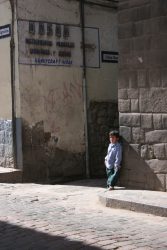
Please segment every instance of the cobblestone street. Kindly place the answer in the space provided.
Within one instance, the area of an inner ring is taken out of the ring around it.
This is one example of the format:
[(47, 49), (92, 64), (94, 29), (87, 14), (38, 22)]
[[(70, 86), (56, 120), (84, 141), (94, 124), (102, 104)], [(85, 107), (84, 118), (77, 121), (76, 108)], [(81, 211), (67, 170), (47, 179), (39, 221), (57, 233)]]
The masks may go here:
[(134, 249), (154, 249), (167, 250), (167, 219), (162, 217), (103, 207), (98, 201), (97, 194), (104, 190), (104, 181), (100, 180), (94, 180), (92, 181), (79, 181), (63, 185), (48, 185), (26, 184), (0, 184), (0, 250), (39, 250), (88, 249), (92, 250), (109, 249), (129, 250)]

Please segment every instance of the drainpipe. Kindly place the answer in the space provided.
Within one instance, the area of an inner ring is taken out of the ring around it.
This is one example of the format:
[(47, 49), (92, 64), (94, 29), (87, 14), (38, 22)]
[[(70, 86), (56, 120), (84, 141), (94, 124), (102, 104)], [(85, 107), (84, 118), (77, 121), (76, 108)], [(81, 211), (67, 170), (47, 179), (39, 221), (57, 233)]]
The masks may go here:
[(80, 19), (81, 25), (82, 37), (82, 41), (83, 59), (83, 89), (84, 105), (84, 109), (85, 127), (85, 134), (86, 152), (86, 177), (89, 178), (90, 178), (90, 174), (89, 157), (89, 144), (88, 127), (88, 98), (87, 89), (86, 72), (86, 58), (85, 41), (85, 21), (84, 4), (85, 0), (80, 0)]
[(17, 150), (16, 137), (16, 116), (15, 99), (15, 48), (14, 35), (14, 31), (15, 13), (15, 5), (14, 0), (10, 0), (11, 9), (12, 15), (11, 32), (10, 50), (10, 54), (11, 72), (11, 89), (12, 107), (12, 125), (13, 143), (13, 152), (14, 164), (14, 168), (17, 168), (17, 163), (16, 154)]

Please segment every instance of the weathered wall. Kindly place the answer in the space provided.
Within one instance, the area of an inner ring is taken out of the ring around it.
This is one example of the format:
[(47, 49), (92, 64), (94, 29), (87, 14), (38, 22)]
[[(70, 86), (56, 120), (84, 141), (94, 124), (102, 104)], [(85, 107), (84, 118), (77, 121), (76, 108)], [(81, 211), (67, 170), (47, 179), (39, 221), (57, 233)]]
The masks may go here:
[[(85, 176), (85, 136), (84, 125), (85, 125), (83, 109), (84, 105), (82, 85), (82, 68), (79, 62), (82, 61), (82, 51), (80, 42), (82, 39), (81, 30), (77, 33), (74, 27), (73, 34), (70, 38), (76, 45), (78, 52), (75, 56), (76, 64), (69, 67), (60, 66), (32, 65), (26, 64), (24, 60), (27, 46), (21, 44), (25, 43), (25, 38), (21, 37), (24, 32), (19, 30), (24, 28), (23, 20), (50, 22), (62, 24), (80, 25), (80, 10), (78, 1), (56, 0), (39, 0), (33, 1), (17, 0), (18, 33), (19, 41), (18, 47), (19, 49), (19, 82), (18, 95), (20, 99), (20, 106), (18, 105), (19, 112), (17, 112), (22, 120), (23, 144), (23, 177), (24, 181), (58, 181), (65, 180), (72, 177), (79, 178)], [(101, 51), (117, 51), (116, 27), (117, 23), (117, 18), (116, 13), (111, 10), (95, 7), (85, 6), (85, 27), (93, 27), (92, 34), (88, 28), (86, 31), (86, 43), (89, 45), (95, 44), (95, 48), (90, 48), (86, 49), (86, 59), (89, 64), (94, 64), (95, 68), (87, 68), (87, 80), (89, 108), (90, 137), (90, 153), (94, 157), (90, 159), (92, 167), (92, 173), (100, 174), (106, 170), (101, 162), (104, 156), (99, 157), (99, 162), (95, 167), (96, 161), (93, 160), (97, 154), (94, 146), (91, 141), (95, 138), (92, 131), (93, 126), (97, 128), (97, 120), (92, 118), (95, 105), (98, 118), (103, 111), (104, 120), (102, 118), (98, 130), (98, 134), (104, 139), (96, 142), (96, 148), (106, 150), (106, 138), (108, 141), (108, 129), (118, 126), (117, 107), (117, 64), (105, 63), (101, 63)], [(96, 38), (99, 31), (99, 40)], [(50, 38), (44, 36), (45, 40)]]
[(85, 25), (89, 27), (97, 27), (99, 30), (100, 52), (100, 68), (95, 69), (91, 68), (87, 68), (87, 82), (88, 88), (89, 110), (89, 145), (90, 153), (89, 151), (91, 176), (96, 177), (101, 176), (105, 176), (104, 156), (106, 155), (107, 147), (109, 142), (108, 138), (108, 134), (111, 129), (118, 129), (118, 104), (117, 106), (118, 98), (118, 88), (117, 84), (118, 74), (118, 63), (112, 63), (102, 62), (101, 51), (118, 51), (117, 24), (117, 11), (113, 9), (96, 6), (85, 5)]
[(104, 158), (106, 154), (108, 145), (109, 143), (109, 137), (108, 135), (110, 130), (118, 129), (119, 123), (118, 104), (114, 102), (113, 103), (112, 100), (108, 102), (106, 101), (97, 102), (99, 101), (91, 101), (90, 104), (90, 110), (89, 127), (89, 131), (90, 153), (90, 158), (91, 176), (96, 177), (104, 177), (105, 173)]
[[(83, 107), (82, 82), (82, 68), (73, 66), (72, 67), (31, 65), (27, 65), (19, 64), (19, 71), (21, 110), (23, 137), (23, 177), (24, 181), (60, 181), (65, 180), (71, 177), (83, 177), (85, 172), (84, 165), (85, 148), (84, 143), (84, 130)], [(79, 5), (74, 1), (59, 0), (55, 1), (28, 1), (30, 2), (20, 0), (18, 3), (18, 19), (34, 20), (38, 21), (64, 23), (78, 25), (80, 20), (79, 9)]]
[[(7, 167), (13, 167), (13, 162), (12, 141), (12, 109), (11, 88), (11, 80), (10, 59), (10, 37), (8, 37), (0, 39), (0, 54), (1, 58), (0, 63), (0, 97), (0, 166)], [(0, 0), (0, 26), (11, 24), (11, 10), (9, 1), (4, 1)]]
[(124, 157), (121, 184), (140, 188), (167, 191), (167, 97), (167, 59), (166, 55), (167, 31), (167, 2), (163, 0), (121, 0), (119, 12), (119, 41), (120, 53), (119, 76), (119, 101), (120, 123), (120, 131), (125, 140), (124, 151)]
[(101, 51), (118, 51), (118, 47), (117, 24), (117, 11), (113, 9), (109, 8), (104, 8), (97, 6), (93, 6), (85, 5), (85, 26), (90, 27), (96, 27), (99, 29), (100, 55), (100, 68), (96, 69), (90, 68), (87, 69), (88, 90), (89, 100), (103, 101), (110, 100), (117, 102), (118, 96), (117, 80), (118, 78), (118, 63), (108, 63), (102, 62)]

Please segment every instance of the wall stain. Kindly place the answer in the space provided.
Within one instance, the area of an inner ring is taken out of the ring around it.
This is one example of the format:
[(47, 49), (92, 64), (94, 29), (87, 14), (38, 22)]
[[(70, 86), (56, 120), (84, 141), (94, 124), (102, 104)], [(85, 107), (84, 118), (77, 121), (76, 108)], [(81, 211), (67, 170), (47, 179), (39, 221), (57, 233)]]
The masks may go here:
[(85, 153), (76, 153), (63, 150), (57, 147), (57, 145), (59, 138), (56, 136), (51, 134), (51, 132), (44, 132), (44, 123), (45, 122), (41, 121), (32, 126), (29, 125), (27, 121), (23, 120), (22, 130), (23, 134), (22, 136), (23, 140), (23, 182), (49, 183), (56, 183), (74, 179), (85, 178)]

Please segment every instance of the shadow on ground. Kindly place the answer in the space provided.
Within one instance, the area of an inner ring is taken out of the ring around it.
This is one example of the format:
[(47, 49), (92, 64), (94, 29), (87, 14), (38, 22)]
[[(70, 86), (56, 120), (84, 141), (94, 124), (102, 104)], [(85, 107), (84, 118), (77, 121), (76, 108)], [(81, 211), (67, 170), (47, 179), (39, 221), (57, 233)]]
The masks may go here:
[[(0, 249), (3, 250), (20, 250), (18, 249), (25, 250), (65, 250), (69, 249), (74, 250), (82, 249), (93, 250), (100, 250), (101, 248), (88, 245), (84, 244), (83, 242), (79, 241), (70, 240), (65, 237), (60, 235), (58, 236), (53, 236), (53, 235), (37, 231), (36, 229), (30, 229), (19, 226), (14, 225), (4, 222), (0, 221)], [(56, 232), (56, 227), (55, 230)]]

